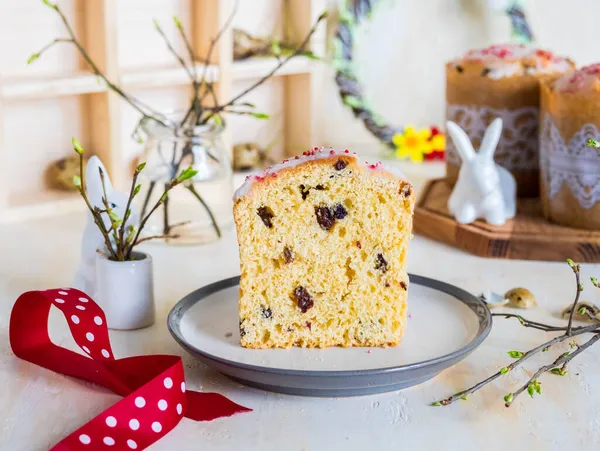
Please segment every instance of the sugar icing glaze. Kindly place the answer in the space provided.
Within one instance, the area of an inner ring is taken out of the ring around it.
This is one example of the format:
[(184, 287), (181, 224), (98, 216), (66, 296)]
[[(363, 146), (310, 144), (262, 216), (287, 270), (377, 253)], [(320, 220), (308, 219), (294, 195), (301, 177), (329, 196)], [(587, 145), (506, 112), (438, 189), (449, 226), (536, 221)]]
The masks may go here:
[(251, 187), (255, 182), (259, 182), (269, 177), (276, 177), (281, 170), (297, 166), (308, 161), (324, 159), (336, 156), (343, 156), (353, 158), (362, 167), (369, 171), (375, 172), (382, 171), (390, 173), (399, 178), (405, 179), (404, 175), (398, 169), (384, 165), (381, 161), (373, 164), (361, 161), (357, 153), (349, 151), (348, 149), (342, 150), (326, 149), (322, 147), (314, 147), (313, 149), (303, 152), (303, 154), (284, 160), (280, 163), (267, 167), (261, 175), (253, 175), (247, 176), (245, 182), (234, 192), (234, 200), (242, 197), (248, 193)]
[[(481, 49), (475, 49), (468, 52), (461, 58), (453, 61), (453, 64), (458, 65), (462, 62), (469, 61), (484, 62), (488, 70), (486, 74), (489, 78), (496, 79), (518, 75), (529, 75), (553, 73), (562, 73), (572, 68), (572, 64), (569, 59), (555, 55), (548, 51), (533, 48), (525, 45), (509, 44), (500, 44), (491, 46)], [(533, 65), (527, 65), (522, 63), (525, 61), (533, 63)]]
[(564, 92), (587, 91), (600, 90), (600, 62), (592, 65), (586, 66), (576, 71), (570, 72), (564, 75), (555, 82), (554, 86), (557, 91)]

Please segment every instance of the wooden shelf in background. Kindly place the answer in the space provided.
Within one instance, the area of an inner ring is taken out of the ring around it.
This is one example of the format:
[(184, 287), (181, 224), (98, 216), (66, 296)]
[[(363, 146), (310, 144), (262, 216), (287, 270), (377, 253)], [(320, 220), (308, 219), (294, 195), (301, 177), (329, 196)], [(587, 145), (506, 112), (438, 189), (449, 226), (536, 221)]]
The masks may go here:
[[(142, 89), (164, 87), (183, 85), (192, 85), (188, 75), (182, 67), (169, 67), (167, 68), (154, 68), (150, 70), (141, 70), (124, 72), (121, 77), (121, 83), (125, 88), (132, 89)], [(219, 70), (218, 66), (211, 65), (207, 71), (207, 81), (217, 82), (219, 78)], [(196, 64), (196, 68), (199, 74), (202, 74), (203, 66), (200, 64)]]
[[(232, 75), (234, 80), (242, 80), (254, 78), (259, 78), (265, 75), (276, 67), (278, 60), (274, 57), (257, 57), (233, 62)], [(278, 70), (275, 76), (279, 76), (301, 74), (309, 73), (315, 64), (323, 64), (306, 57), (296, 57), (289, 62), (284, 66)]]
[(519, 199), (517, 216), (502, 226), (492, 226), (481, 220), (466, 225), (457, 223), (447, 210), (447, 203), (451, 190), (445, 179), (433, 179), (425, 186), (415, 209), (414, 220), (414, 229), (415, 233), (458, 248), (482, 257), (547, 261), (565, 261), (568, 257), (580, 262), (593, 263), (600, 263), (600, 232), (575, 229), (547, 222), (541, 213), (540, 199)]
[(27, 99), (46, 98), (102, 92), (106, 91), (104, 84), (100, 83), (95, 75), (83, 72), (78, 74), (62, 76), (57, 76), (42, 78), (33, 78), (3, 79), (0, 83), (0, 98), (7, 100), (16, 100)]

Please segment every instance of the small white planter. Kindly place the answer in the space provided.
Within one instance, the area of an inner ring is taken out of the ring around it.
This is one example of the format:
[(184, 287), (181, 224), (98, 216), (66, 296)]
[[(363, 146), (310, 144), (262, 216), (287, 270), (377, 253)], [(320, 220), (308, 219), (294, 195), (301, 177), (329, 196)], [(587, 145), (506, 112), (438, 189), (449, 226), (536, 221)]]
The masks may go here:
[(136, 260), (122, 262), (110, 260), (100, 253), (96, 253), (96, 288), (95, 299), (105, 312), (107, 324), (110, 329), (130, 330), (151, 326), (155, 320), (155, 310), (153, 286), (153, 264), (150, 255), (140, 252), (133, 252), (132, 256)]

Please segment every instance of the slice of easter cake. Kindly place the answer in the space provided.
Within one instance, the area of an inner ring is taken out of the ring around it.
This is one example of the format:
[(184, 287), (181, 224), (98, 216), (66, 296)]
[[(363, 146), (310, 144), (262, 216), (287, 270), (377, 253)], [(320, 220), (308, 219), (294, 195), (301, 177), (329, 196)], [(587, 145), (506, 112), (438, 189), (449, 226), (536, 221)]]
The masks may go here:
[(406, 324), (406, 305), (409, 280), (405, 269), (408, 244), (411, 237), (414, 194), (410, 183), (378, 164), (361, 163), (354, 152), (314, 149), (294, 158), (268, 168), (262, 176), (249, 177), (235, 194), (234, 213), (240, 252), (241, 270), (239, 312), (239, 326), (242, 346), (250, 348), (353, 346), (385, 346), (399, 343)]

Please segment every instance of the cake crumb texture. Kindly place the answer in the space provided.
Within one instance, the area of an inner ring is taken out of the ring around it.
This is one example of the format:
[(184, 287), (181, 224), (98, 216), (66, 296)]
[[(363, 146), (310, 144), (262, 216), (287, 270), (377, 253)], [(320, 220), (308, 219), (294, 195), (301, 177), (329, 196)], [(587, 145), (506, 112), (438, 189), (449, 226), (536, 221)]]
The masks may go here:
[(239, 245), (241, 266), (239, 317), (241, 345), (249, 348), (355, 346), (385, 346), (399, 343), (406, 325), (406, 302), (409, 282), (405, 267), (407, 247), (411, 236), (414, 193), (410, 183), (384, 171), (370, 171), (361, 166), (355, 157), (334, 155), (330, 158), (308, 161), (298, 166), (286, 168), (253, 184), (249, 192), (235, 200), (234, 213)]

